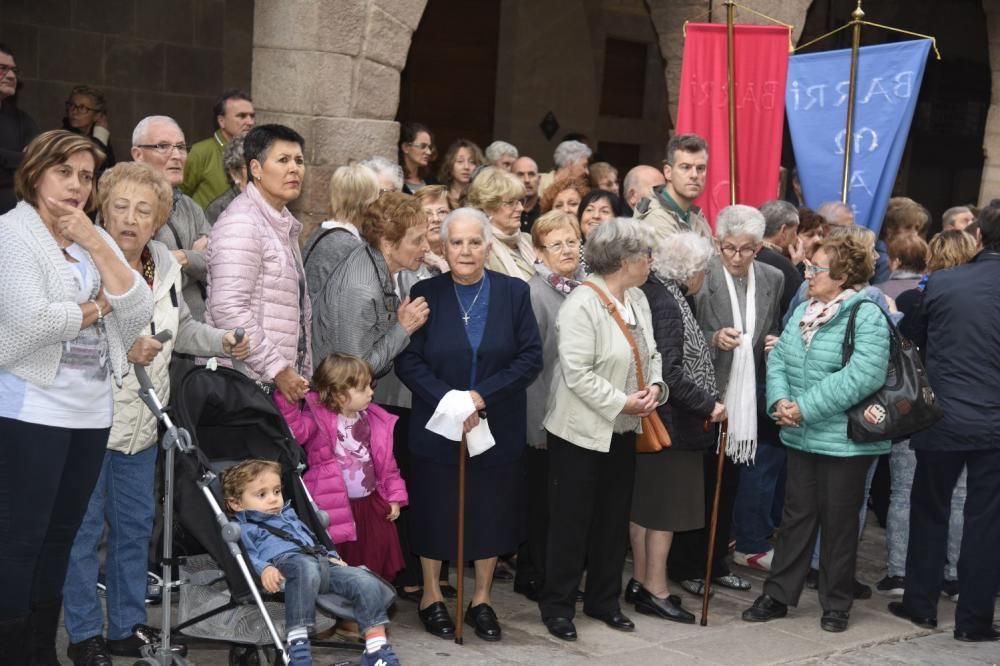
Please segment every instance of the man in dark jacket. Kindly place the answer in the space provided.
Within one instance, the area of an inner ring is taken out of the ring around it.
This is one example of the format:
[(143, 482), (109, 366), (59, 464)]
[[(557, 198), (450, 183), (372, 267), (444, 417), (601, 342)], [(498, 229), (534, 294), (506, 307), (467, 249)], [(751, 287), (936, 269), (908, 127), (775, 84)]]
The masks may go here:
[(911, 498), (910, 528), (903, 601), (890, 603), (890, 611), (923, 627), (937, 626), (937, 601), (942, 587), (951, 494), (964, 466), (968, 470), (962, 546), (959, 561), (959, 599), (955, 617), (954, 638), (964, 641), (994, 641), (1000, 639), (1000, 629), (993, 623), (995, 594), (1000, 584), (1000, 381), (1000, 294), (995, 287), (1000, 281), (1000, 206), (987, 206), (979, 217), (984, 249), (969, 264), (931, 275), (918, 308), (902, 321), (902, 331), (925, 351), (927, 375), (945, 414), (936, 424), (910, 438), (917, 460)]
[(14, 208), (17, 201), (14, 191), (14, 175), (22, 159), (24, 148), (39, 132), (37, 125), (26, 113), (17, 108), (16, 96), (19, 86), (19, 74), (12, 50), (0, 42), (0, 215)]

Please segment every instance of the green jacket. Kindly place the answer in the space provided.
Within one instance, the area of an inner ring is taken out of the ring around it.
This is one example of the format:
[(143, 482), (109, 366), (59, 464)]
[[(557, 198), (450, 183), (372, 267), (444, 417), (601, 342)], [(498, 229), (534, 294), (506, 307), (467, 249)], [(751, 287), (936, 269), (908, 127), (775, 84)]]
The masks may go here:
[(190, 197), (203, 209), (230, 187), (229, 180), (222, 163), (222, 154), (227, 143), (220, 128), (212, 136), (193, 145), (186, 162), (181, 190)]
[(789, 447), (806, 452), (838, 457), (884, 454), (890, 451), (891, 443), (887, 441), (859, 444), (848, 439), (846, 410), (880, 389), (886, 380), (889, 352), (889, 329), (885, 318), (876, 305), (862, 305), (857, 315), (854, 353), (846, 366), (842, 364), (842, 348), (851, 306), (865, 298), (862, 292), (845, 301), (832, 319), (817, 330), (807, 352), (798, 326), (808, 303), (801, 304), (795, 311), (767, 361), (767, 397), (768, 413), (772, 413), (777, 402), (783, 399), (794, 400), (803, 416), (799, 427), (782, 427), (780, 434), (781, 440)]

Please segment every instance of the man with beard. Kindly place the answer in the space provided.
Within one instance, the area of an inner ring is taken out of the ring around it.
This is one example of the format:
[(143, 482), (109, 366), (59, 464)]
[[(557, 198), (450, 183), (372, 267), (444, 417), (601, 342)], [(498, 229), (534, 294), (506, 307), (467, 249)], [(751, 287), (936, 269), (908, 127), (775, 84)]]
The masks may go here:
[(693, 231), (712, 240), (712, 231), (700, 208), (692, 203), (704, 191), (707, 168), (707, 145), (704, 139), (694, 133), (673, 136), (668, 143), (663, 168), (666, 185), (653, 188), (652, 196), (639, 201), (635, 209), (635, 217), (648, 225), (658, 240), (666, 236), (683, 231)]

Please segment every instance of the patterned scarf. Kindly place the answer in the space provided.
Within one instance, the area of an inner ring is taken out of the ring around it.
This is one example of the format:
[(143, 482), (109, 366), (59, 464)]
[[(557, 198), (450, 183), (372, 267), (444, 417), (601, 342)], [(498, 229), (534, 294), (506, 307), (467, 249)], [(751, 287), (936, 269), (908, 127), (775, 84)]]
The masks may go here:
[(542, 261), (538, 260), (534, 264), (535, 271), (544, 279), (547, 284), (558, 292), (564, 295), (568, 295), (574, 289), (586, 278), (582, 268), (578, 268), (574, 278), (566, 278), (554, 272), (546, 265)]
[(799, 326), (805, 350), (809, 349), (813, 337), (818, 330), (835, 316), (843, 302), (858, 292), (853, 289), (844, 289), (837, 297), (826, 303), (821, 302), (814, 298), (810, 300), (800, 321)]
[(683, 366), (684, 374), (694, 381), (700, 387), (713, 395), (717, 395), (717, 384), (711, 354), (700, 327), (685, 297), (687, 289), (685, 285), (673, 280), (665, 280), (662, 284), (679, 305), (681, 311), (684, 328), (683, 333)]

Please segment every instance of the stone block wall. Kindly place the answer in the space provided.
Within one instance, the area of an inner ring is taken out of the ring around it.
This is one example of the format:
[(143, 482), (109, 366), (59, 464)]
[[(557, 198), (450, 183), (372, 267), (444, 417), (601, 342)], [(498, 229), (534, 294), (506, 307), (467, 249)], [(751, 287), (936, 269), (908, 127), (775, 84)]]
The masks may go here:
[(128, 159), (132, 130), (140, 118), (154, 113), (169, 115), (177, 120), (192, 144), (215, 130), (212, 108), (215, 98), (224, 88), (250, 88), (254, 0), (0, 0), (0, 39), (15, 50), (24, 86), (18, 102), (44, 130), (60, 127), (68, 94), (73, 85), (89, 84), (103, 91), (107, 98), (113, 147), (119, 160)]
[(328, 183), (334, 169), (353, 160), (379, 155), (396, 160), (399, 126), (394, 120), (399, 101), (400, 75), (406, 61), (413, 32), (417, 27), (428, 0), (257, 0), (254, 17), (252, 86), (259, 122), (281, 122), (299, 131), (305, 137), (307, 166), (303, 194), (295, 206), (298, 217), (306, 226), (303, 238), (329, 214)]
[(994, 198), (1000, 197), (1000, 0), (983, 0), (983, 5), (987, 18), (987, 30), (989, 41), (989, 58), (993, 76), (990, 108), (988, 114), (984, 139), (984, 151), (985, 155), (978, 204), (984, 205)]

